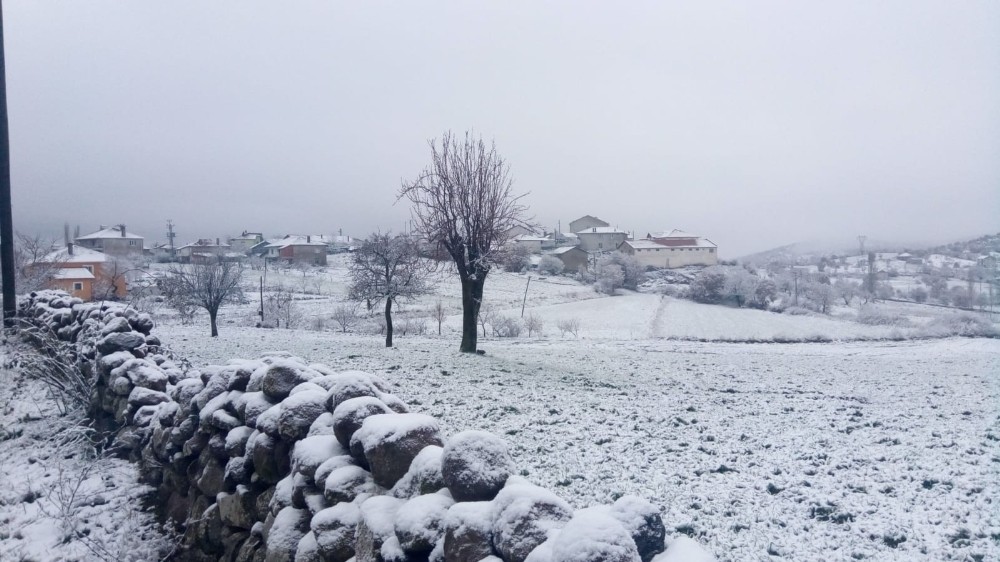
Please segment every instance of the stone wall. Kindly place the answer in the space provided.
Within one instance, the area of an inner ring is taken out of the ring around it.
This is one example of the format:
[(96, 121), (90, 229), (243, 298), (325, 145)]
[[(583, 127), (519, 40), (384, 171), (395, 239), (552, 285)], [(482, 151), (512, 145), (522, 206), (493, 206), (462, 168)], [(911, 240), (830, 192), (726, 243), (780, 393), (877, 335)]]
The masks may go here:
[(138, 463), (144, 480), (158, 491), (165, 514), (184, 531), (183, 560), (267, 561), (447, 561), (472, 562), (667, 561), (694, 553), (711, 558), (688, 540), (664, 553), (665, 531), (658, 509), (645, 500), (627, 495), (612, 505), (575, 510), (554, 494), (519, 477), (503, 440), (478, 430), (458, 433), (447, 439), (435, 418), (411, 412), (380, 377), (357, 371), (338, 372), (282, 353), (195, 369), (171, 357), (152, 333), (152, 318), (118, 303), (86, 303), (56, 291), (33, 293), (20, 302), (20, 312), (71, 345), (82, 372), (95, 381), (91, 415), (114, 435), (113, 449)]

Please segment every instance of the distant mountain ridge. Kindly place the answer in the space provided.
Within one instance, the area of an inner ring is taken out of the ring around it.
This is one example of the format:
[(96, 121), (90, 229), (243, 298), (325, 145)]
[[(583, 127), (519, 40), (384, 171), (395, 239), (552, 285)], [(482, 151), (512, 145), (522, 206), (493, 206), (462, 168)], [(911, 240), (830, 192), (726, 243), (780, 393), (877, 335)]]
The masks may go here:
[[(937, 242), (910, 242), (906, 243), (867, 239), (864, 243), (864, 252), (901, 252), (905, 251), (917, 254), (941, 254), (958, 258), (967, 258), (973, 255), (985, 254), (991, 251), (1000, 252), (1000, 232), (944, 244)], [(738, 262), (760, 265), (775, 262), (793, 263), (831, 255), (846, 256), (858, 255), (860, 251), (860, 242), (856, 238), (852, 240), (842, 240), (810, 241), (798, 242), (747, 255), (737, 259)]]

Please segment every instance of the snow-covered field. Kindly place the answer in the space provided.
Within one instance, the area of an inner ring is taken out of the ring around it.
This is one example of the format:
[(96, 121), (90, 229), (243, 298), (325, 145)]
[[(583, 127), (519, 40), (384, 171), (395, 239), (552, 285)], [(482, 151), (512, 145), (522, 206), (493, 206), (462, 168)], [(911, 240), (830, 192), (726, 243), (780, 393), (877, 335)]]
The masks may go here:
[(199, 364), (280, 349), (342, 369), (363, 369), (381, 374), (418, 410), (440, 417), (449, 432), (479, 428), (505, 436), (529, 479), (551, 487), (578, 506), (611, 500), (619, 494), (636, 493), (666, 508), (665, 520), (674, 533), (693, 534), (722, 560), (765, 560), (772, 554), (786, 560), (874, 559), (879, 560), (988, 560), (1000, 558), (1000, 447), (1000, 341), (956, 339), (898, 343), (797, 344), (728, 344), (609, 338), (488, 340), (484, 357), (459, 354), (455, 337), (401, 337), (393, 349), (382, 348), (376, 336), (228, 327), (216, 341), (175, 325), (158, 329), (175, 351)]
[[(450, 311), (440, 335), (428, 318), (428, 335), (397, 335), (394, 349), (383, 348), (381, 336), (368, 333), (307, 329), (331, 314), (346, 296), (346, 257), (339, 256), (328, 269), (268, 273), (268, 286), (280, 282), (293, 291), (302, 329), (256, 329), (257, 294), (248, 292), (249, 303), (225, 307), (220, 315), (220, 338), (209, 338), (204, 314), (185, 326), (164, 306), (154, 309), (162, 342), (197, 366), (281, 350), (341, 369), (362, 369), (383, 375), (415, 410), (439, 417), (449, 434), (472, 428), (491, 431), (507, 439), (526, 478), (555, 490), (579, 507), (634, 493), (664, 507), (664, 520), (674, 536), (692, 535), (722, 560), (1000, 560), (1000, 340), (957, 338), (899, 342), (873, 341), (907, 334), (905, 329), (854, 323), (856, 309), (838, 308), (832, 316), (798, 316), (706, 305), (642, 292), (606, 297), (571, 279), (493, 273), (487, 282), (485, 309), (499, 316), (535, 315), (546, 324), (541, 336), (479, 340), (485, 356), (458, 354), (460, 301), (457, 279), (439, 271), (432, 294), (401, 306), (397, 317), (425, 318), (438, 300)], [(42, 559), (69, 559), (86, 550), (78, 542), (56, 545), (65, 536), (60, 522), (45, 513), (45, 500), (25, 501), (26, 491), (53, 488), (60, 477), (51, 468), (55, 451), (45, 444), (41, 454), (19, 455), (19, 450), (54, 434), (50, 404), (27, 400), (40, 390), (15, 383), (20, 396), (5, 407), (0, 423), (24, 428), (31, 436), (0, 438), (0, 478), (17, 482), (0, 493), (0, 561), (22, 553)], [(134, 472), (106, 460), (100, 472), (114, 472), (114, 492), (103, 492), (106, 506), (137, 505)], [(933, 307), (886, 303), (919, 326), (941, 312)], [(124, 524), (99, 510), (85, 518), (94, 536)], [(819, 337), (833, 342), (808, 344), (724, 343), (728, 341), (807, 340)], [(571, 319), (580, 323), (577, 337), (560, 331), (556, 325)], [(47, 558), (37, 548), (53, 548), (57, 555)], [(260, 272), (248, 272), (248, 289)], [(134, 524), (150, 530), (148, 519)]]
[[(41, 382), (23, 377), (17, 369), (0, 368), (0, 561), (136, 561), (157, 560), (172, 550), (174, 542), (160, 528), (153, 512), (145, 509), (143, 504), (152, 490), (139, 484), (136, 467), (127, 461), (95, 455), (81, 430), (82, 413), (61, 415), (56, 403)], [(5, 364), (5, 353), (11, 349), (3, 345), (0, 349), (0, 364)]]

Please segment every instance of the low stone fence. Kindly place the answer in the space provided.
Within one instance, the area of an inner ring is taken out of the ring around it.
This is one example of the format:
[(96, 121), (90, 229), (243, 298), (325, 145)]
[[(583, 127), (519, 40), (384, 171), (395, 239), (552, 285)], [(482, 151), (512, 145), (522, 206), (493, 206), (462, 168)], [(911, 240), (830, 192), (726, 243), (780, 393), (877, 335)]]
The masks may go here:
[(553, 562), (592, 561), (623, 562), (712, 559), (692, 541), (682, 537), (665, 553), (665, 529), (657, 507), (642, 499), (628, 495), (611, 504), (574, 511), (564, 500), (518, 476), (504, 441), (488, 433), (467, 430), (446, 439), (436, 419), (411, 411), (378, 376), (357, 371), (339, 372), (283, 354), (195, 369), (171, 358), (154, 335), (152, 318), (118, 303), (85, 303), (58, 291), (34, 292), (20, 302), (20, 313), (71, 346), (80, 370), (93, 384), (91, 416), (114, 433), (113, 448), (140, 464), (143, 480), (157, 489), (166, 515), (184, 529), (184, 560), (267, 561), (456, 561)]

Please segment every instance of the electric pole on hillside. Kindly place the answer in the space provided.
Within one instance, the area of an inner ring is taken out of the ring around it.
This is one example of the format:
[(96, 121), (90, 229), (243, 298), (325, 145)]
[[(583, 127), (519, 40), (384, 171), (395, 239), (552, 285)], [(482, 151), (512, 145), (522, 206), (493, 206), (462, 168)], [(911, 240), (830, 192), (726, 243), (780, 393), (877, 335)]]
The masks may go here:
[(6, 85), (5, 59), (3, 33), (2, 1), (0, 1), (0, 273), (2, 273), (3, 321), (5, 327), (12, 326), (16, 312), (16, 296), (14, 262), (14, 245), (10, 172), (10, 159)]

